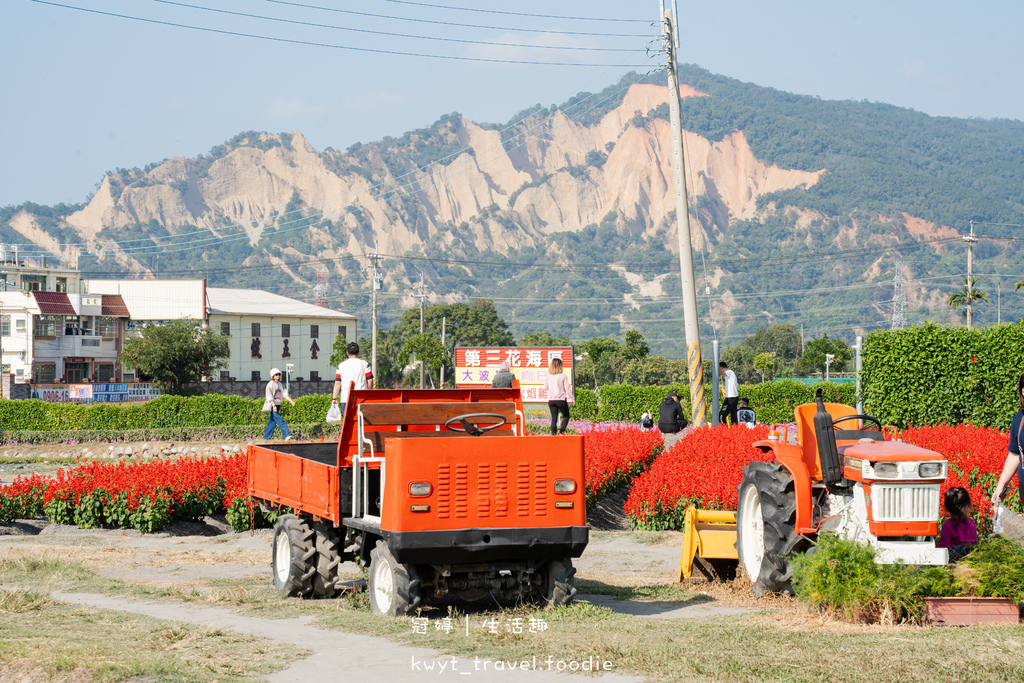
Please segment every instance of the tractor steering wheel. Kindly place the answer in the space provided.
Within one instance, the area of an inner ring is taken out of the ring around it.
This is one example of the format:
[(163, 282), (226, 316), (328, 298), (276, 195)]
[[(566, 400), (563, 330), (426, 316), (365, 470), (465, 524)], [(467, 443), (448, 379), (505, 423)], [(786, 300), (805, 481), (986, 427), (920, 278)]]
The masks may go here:
[[(490, 413), (474, 413), (455, 416), (447, 420), (444, 425), (447, 430), (457, 432), (464, 432), (474, 436), (480, 436), (487, 432), (498, 428), (506, 424), (507, 420), (503, 415)], [(483, 426), (469, 422), (470, 418), (493, 418), (500, 421), (493, 424), (489, 424)]]
[(841, 422), (853, 420), (862, 420), (869, 421), (877, 425), (877, 431), (882, 431), (882, 426), (879, 420), (870, 416), (862, 414), (857, 414), (855, 415), (845, 416), (835, 420), (833, 420), (833, 428)]

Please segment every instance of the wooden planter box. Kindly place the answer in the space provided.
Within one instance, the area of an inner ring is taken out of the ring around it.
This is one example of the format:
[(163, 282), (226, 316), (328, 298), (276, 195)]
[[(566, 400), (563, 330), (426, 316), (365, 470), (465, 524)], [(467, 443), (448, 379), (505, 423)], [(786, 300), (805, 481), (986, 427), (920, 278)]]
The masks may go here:
[(965, 626), (979, 624), (1006, 623), (1018, 623), (1021, 618), (1021, 607), (1008, 598), (974, 597), (931, 597), (925, 599), (927, 610), (927, 619), (933, 626)]

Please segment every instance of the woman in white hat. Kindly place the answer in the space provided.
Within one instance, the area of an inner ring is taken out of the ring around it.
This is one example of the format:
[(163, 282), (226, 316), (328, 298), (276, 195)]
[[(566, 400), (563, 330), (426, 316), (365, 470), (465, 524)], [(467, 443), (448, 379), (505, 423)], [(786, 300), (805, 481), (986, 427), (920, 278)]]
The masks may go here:
[(265, 429), (264, 440), (270, 440), (275, 430), (275, 426), (280, 428), (285, 441), (289, 441), (291, 437), (290, 431), (280, 414), (279, 410), (283, 400), (288, 400), (293, 407), (295, 403), (285, 391), (285, 387), (281, 382), (282, 372), (277, 368), (272, 368), (271, 373), (271, 378), (266, 387), (266, 401), (264, 411), (269, 406), (269, 418)]

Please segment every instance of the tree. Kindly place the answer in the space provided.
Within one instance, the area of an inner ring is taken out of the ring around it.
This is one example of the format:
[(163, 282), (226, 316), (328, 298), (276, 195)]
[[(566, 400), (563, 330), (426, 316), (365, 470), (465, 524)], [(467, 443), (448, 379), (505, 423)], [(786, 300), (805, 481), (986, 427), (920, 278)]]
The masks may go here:
[(834, 358), (829, 367), (833, 373), (843, 371), (853, 354), (849, 346), (842, 339), (829, 339), (827, 333), (821, 337), (813, 340), (805, 345), (804, 353), (797, 360), (796, 369), (799, 374), (808, 375), (816, 372), (823, 375), (825, 371), (826, 354), (833, 354)]
[[(966, 317), (967, 311), (968, 296), (973, 306), (977, 302), (989, 302), (988, 294), (976, 288), (976, 286), (979, 278), (975, 277), (971, 281), (970, 291), (968, 291), (967, 278), (964, 278), (964, 284), (963, 288), (949, 295), (946, 302), (951, 307), (954, 312), (959, 312), (962, 306), (961, 316)], [(1015, 289), (1024, 283), (1017, 283)]]
[(790, 324), (776, 324), (769, 327), (761, 327), (752, 336), (745, 339), (737, 346), (726, 349), (721, 357), (736, 374), (741, 383), (754, 383), (760, 371), (754, 365), (755, 358), (760, 354), (766, 353), (773, 354), (775, 359), (774, 376), (788, 376), (800, 352), (801, 346), (801, 338), (797, 327)]
[(403, 368), (407, 367), (412, 356), (425, 364), (426, 374), (432, 378), (442, 367), (451, 365), (451, 358), (445, 346), (441, 344), (440, 340), (428, 334), (416, 334), (406, 340), (398, 356), (399, 365)]
[(556, 337), (545, 331), (533, 332), (525, 334), (518, 343), (518, 346), (526, 347), (571, 346), (572, 342), (568, 337), (562, 336)]
[(761, 379), (764, 383), (766, 372), (770, 380), (775, 369), (776, 363), (775, 357), (771, 352), (766, 352), (757, 355), (754, 359), (753, 365), (756, 370), (761, 373)]
[(584, 358), (576, 372), (576, 376), (581, 379), (586, 377), (593, 382), (593, 390), (597, 390), (599, 385), (616, 382), (616, 375), (612, 362), (614, 358), (621, 355), (621, 346), (615, 339), (607, 337), (595, 337), (584, 342), (578, 347)]
[(186, 384), (199, 381), (203, 376), (210, 376), (217, 370), (226, 366), (226, 360), (230, 357), (228, 337), (215, 333), (200, 321), (184, 319), (165, 324), (147, 323), (142, 327), (140, 336), (126, 338), (119, 359), (122, 364), (137, 368), (140, 372), (150, 376), (172, 394), (183, 394)]

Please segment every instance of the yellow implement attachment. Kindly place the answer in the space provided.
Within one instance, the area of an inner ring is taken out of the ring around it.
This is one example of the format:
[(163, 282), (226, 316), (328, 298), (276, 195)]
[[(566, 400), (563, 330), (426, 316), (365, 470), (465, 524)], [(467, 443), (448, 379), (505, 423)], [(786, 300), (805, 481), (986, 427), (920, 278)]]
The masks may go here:
[(736, 520), (734, 511), (700, 510), (691, 507), (685, 512), (683, 546), (681, 555), (678, 581), (691, 577), (694, 563), (703, 575), (710, 580), (729, 580), (734, 578), (738, 564), (738, 556), (736, 548)]

